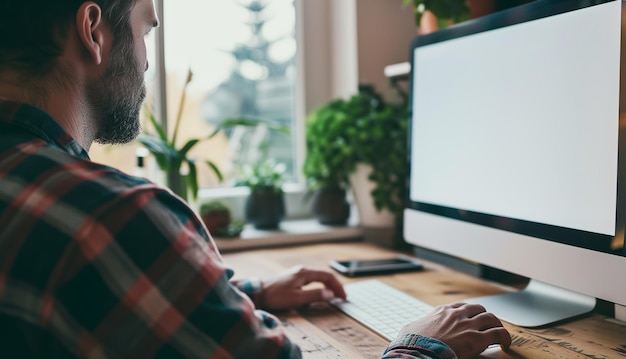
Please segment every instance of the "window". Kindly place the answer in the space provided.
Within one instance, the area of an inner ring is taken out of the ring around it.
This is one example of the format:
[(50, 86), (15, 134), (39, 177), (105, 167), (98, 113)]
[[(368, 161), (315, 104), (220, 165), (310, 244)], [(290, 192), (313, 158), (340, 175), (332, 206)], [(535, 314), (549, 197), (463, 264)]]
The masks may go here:
[[(158, 113), (153, 104), (157, 103), (157, 84), (165, 84), (168, 129), (172, 130), (180, 105), (183, 87), (189, 69), (193, 74), (193, 79), (187, 88), (178, 138), (180, 143), (192, 138), (201, 138), (211, 133), (216, 123), (228, 118), (248, 118), (270, 120), (295, 129), (295, 65), (296, 45), (295, 32), (296, 20), (294, 0), (181, 0), (168, 2), (161, 0), (163, 8), (162, 23), (163, 37), (154, 37), (152, 41), (163, 41), (164, 57), (166, 79), (158, 79), (156, 45), (149, 44), (151, 70), (145, 77), (149, 88), (146, 105)], [(295, 182), (299, 171), (294, 138), (298, 131), (288, 135), (261, 128), (242, 127), (226, 131), (211, 139), (198, 144), (190, 154), (199, 160), (208, 159), (217, 164), (224, 176), (224, 181), (220, 183), (208, 166), (198, 165), (200, 187), (231, 186), (240, 166), (258, 160), (264, 156), (273, 158), (286, 165), (289, 180)], [(131, 173), (135, 165), (135, 152), (138, 146), (134, 143), (124, 146), (93, 146), (89, 153), (94, 161), (106, 163)], [(144, 123), (144, 130), (153, 131), (151, 125)]]

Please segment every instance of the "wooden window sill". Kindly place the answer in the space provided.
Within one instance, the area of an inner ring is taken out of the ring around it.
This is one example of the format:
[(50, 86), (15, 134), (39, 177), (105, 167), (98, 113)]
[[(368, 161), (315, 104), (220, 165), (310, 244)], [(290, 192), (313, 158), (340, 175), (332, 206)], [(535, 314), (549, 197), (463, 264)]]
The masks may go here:
[(276, 230), (259, 230), (250, 225), (246, 225), (240, 237), (232, 238), (224, 238), (214, 237), (215, 241), (221, 253), (264, 248), (309, 244), (314, 243), (352, 241), (363, 239), (362, 229), (352, 223), (345, 226), (328, 226), (319, 224), (316, 219), (307, 219), (305, 220), (292, 220), (284, 221), (280, 224), (280, 228)]

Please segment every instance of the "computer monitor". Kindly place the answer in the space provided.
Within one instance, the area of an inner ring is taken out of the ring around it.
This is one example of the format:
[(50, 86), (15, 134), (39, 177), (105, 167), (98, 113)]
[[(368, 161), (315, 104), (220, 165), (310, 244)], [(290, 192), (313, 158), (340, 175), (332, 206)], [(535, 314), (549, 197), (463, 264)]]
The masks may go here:
[(592, 311), (597, 298), (626, 306), (626, 252), (624, 248), (626, 145), (625, 51), (622, 43), (625, 33), (626, 12), (622, 0), (586, 1), (542, 0), (456, 25), (415, 39), (412, 45), (410, 97), (409, 182), (408, 199), (404, 214), (404, 236), (408, 243), (521, 275), (533, 279), (526, 290), (491, 298), (475, 299), (502, 319), (524, 326), (539, 326)]

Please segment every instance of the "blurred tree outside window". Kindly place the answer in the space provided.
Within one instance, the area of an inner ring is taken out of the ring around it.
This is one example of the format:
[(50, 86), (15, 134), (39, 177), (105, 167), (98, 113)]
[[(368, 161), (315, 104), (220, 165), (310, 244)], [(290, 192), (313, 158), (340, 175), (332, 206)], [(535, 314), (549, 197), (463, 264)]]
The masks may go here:
[[(228, 118), (245, 118), (270, 120), (294, 129), (295, 73), (295, 56), (296, 52), (294, 0), (179, 0), (163, 2), (164, 10), (163, 20), (166, 77), (167, 125), (172, 131), (188, 69), (193, 72), (193, 79), (187, 90), (182, 122), (178, 137), (180, 143), (210, 134), (217, 123)], [(200, 187), (232, 186), (240, 167), (268, 157), (285, 164), (287, 181), (296, 182), (297, 165), (293, 135), (287, 135), (262, 128), (241, 127), (230, 130), (196, 146), (190, 155), (201, 162), (207, 158), (217, 164), (225, 179), (221, 184), (207, 166), (198, 165)], [(92, 146), (90, 154), (94, 161), (108, 164), (131, 173), (135, 167), (135, 153), (138, 142), (123, 146)], [(145, 78), (149, 89), (146, 106), (153, 106), (155, 89), (155, 48), (152, 40), (148, 40), (151, 67)], [(144, 131), (155, 131), (147, 122), (143, 122)]]

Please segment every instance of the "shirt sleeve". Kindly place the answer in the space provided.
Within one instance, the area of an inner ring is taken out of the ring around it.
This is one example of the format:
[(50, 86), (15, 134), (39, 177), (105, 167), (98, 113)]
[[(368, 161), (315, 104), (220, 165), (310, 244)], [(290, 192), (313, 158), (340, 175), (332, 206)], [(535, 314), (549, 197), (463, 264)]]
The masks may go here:
[(231, 280), (231, 283), (235, 286), (250, 298), (253, 302), (257, 308), (264, 308), (264, 303), (262, 295), (263, 291), (263, 286), (261, 280), (257, 278), (247, 278), (249, 279)]
[(456, 355), (445, 343), (433, 338), (412, 334), (405, 334), (400, 336), (390, 343), (381, 359), (411, 359), (415, 358), (424, 359), (457, 359)]
[(301, 358), (300, 349), (286, 338), (277, 318), (270, 314), (256, 309), (250, 298), (229, 281), (233, 272), (225, 268), (214, 243), (200, 220), (185, 204), (165, 190), (151, 185), (145, 185), (128, 189), (97, 208), (83, 223), (75, 241), (75, 247), (68, 251), (62, 274), (58, 276), (58, 286), (49, 321), (49, 325), (79, 357), (122, 358), (248, 358), (252, 357), (273, 358)]

